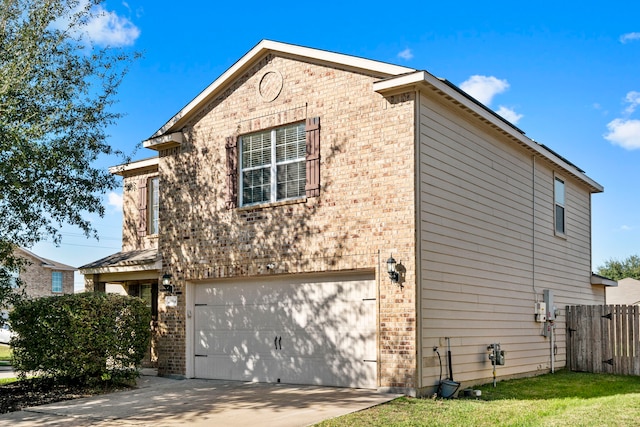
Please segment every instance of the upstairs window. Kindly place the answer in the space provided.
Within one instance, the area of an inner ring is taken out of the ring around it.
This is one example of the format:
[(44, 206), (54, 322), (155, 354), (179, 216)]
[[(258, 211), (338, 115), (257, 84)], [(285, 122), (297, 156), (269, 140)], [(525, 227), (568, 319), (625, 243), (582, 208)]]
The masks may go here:
[(158, 234), (159, 230), (159, 177), (150, 178), (149, 185), (149, 234), (153, 235)]
[(239, 137), (233, 136), (226, 138), (227, 181), (226, 208), (231, 209), (241, 206), (248, 206), (302, 198), (318, 197), (320, 193), (320, 117), (307, 118), (304, 123), (299, 123), (246, 135)]
[(565, 182), (561, 179), (556, 177), (554, 181), (554, 190), (555, 210), (554, 214), (555, 230), (556, 234), (562, 235), (566, 235), (566, 223), (565, 200)]
[(51, 288), (53, 293), (62, 293), (63, 291), (63, 276), (62, 272), (57, 271), (53, 271), (52, 274), (52, 288)]
[(159, 177), (143, 178), (138, 180), (138, 222), (137, 227), (139, 236), (155, 235), (159, 233)]

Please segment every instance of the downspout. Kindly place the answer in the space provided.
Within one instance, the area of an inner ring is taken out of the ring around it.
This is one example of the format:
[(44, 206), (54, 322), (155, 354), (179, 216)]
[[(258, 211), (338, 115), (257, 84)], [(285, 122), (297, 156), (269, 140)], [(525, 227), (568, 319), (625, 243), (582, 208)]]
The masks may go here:
[(416, 392), (424, 387), (422, 361), (423, 356), (422, 325), (422, 291), (421, 246), (421, 166), (420, 153), (421, 155), (420, 132), (421, 115), (420, 104), (420, 91), (416, 89), (415, 94), (414, 119), (414, 176), (415, 182), (414, 187), (414, 205), (415, 213), (414, 217), (415, 225), (415, 276), (416, 314), (415, 318), (416, 330), (416, 388)]
[(536, 226), (535, 228), (536, 218), (535, 208), (536, 202), (535, 203), (536, 195), (536, 157), (534, 153), (532, 156), (532, 286), (535, 300), (534, 302), (538, 303), (538, 296), (535, 283), (536, 279), (536, 246), (535, 248), (536, 240)]

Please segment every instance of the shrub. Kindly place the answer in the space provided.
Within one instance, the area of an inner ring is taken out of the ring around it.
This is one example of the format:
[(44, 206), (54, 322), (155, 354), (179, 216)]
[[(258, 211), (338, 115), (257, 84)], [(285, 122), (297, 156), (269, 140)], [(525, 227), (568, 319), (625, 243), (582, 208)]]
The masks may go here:
[(93, 384), (133, 381), (138, 375), (138, 369), (148, 348), (150, 337), (150, 311), (143, 300), (127, 296), (98, 293), (84, 293), (27, 300), (16, 305), (10, 316), (11, 325), (17, 335), (12, 342), (14, 368), (23, 379), (30, 372), (68, 382), (78, 381)]

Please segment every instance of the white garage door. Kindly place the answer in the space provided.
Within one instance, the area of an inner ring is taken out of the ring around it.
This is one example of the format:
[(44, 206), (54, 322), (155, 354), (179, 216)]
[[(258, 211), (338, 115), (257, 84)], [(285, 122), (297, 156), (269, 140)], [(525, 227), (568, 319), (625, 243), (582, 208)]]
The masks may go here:
[(339, 277), (297, 276), (290, 278), (271, 278), (241, 282), (222, 282), (196, 286), (194, 314), (195, 312), (195, 377), (202, 378), (368, 388), (376, 388), (376, 288), (373, 276), (360, 274)]

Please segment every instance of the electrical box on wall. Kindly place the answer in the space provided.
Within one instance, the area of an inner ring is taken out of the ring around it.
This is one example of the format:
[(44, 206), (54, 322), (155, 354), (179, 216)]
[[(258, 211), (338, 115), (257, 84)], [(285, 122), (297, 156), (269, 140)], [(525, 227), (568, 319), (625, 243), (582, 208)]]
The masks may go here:
[(541, 323), (546, 322), (546, 313), (547, 315), (546, 304), (543, 302), (538, 302), (536, 303), (535, 304), (535, 318), (536, 322), (540, 322)]
[(549, 321), (554, 321), (555, 319), (555, 313), (554, 300), (553, 291), (549, 290), (544, 290), (543, 293), (543, 298), (544, 302), (546, 305), (546, 320)]

